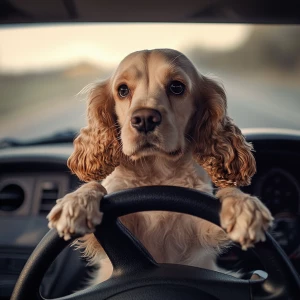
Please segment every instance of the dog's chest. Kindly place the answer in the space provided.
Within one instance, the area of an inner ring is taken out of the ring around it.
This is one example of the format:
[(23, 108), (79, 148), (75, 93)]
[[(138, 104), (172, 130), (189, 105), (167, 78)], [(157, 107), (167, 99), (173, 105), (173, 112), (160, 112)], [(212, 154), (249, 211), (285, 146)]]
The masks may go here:
[(165, 168), (162, 168), (161, 173), (155, 173), (141, 172), (138, 174), (130, 171), (130, 172), (125, 169), (120, 169), (116, 168), (115, 172), (113, 173), (102, 182), (103, 186), (106, 188), (108, 193), (115, 192), (119, 190), (137, 187), (148, 186), (160, 185), (179, 186), (189, 188), (193, 188), (208, 193), (212, 193), (212, 187), (211, 182), (207, 176), (203, 169), (196, 170), (192, 167), (187, 168), (183, 167), (184, 168), (177, 168), (172, 171), (168, 170), (165, 175), (163, 172)]
[(146, 212), (142, 213), (138, 213), (123, 217), (121, 220), (128, 229), (132, 232), (151, 254), (158, 263), (178, 263), (197, 266), (201, 266), (205, 262), (205, 258), (209, 254), (210, 258), (215, 257), (216, 252), (214, 250), (216, 244), (218, 244), (218, 228), (210, 223), (192, 216), (178, 213), (166, 212)]

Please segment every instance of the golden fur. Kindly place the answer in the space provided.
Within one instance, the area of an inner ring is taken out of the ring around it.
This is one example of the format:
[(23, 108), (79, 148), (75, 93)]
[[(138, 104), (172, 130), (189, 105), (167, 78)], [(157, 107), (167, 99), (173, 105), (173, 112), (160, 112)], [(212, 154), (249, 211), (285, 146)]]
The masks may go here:
[[(74, 142), (74, 151), (68, 161), (69, 168), (82, 180), (88, 182), (72, 193), (59, 200), (48, 216), (50, 227), (55, 227), (61, 236), (68, 240), (74, 232), (85, 236), (76, 244), (93, 263), (101, 265), (99, 273), (95, 277), (94, 284), (109, 278), (112, 272), (112, 265), (92, 233), (95, 225), (101, 222), (102, 215), (97, 208), (104, 194), (134, 187), (152, 185), (168, 185), (188, 187), (213, 194), (211, 179), (220, 189), (216, 195), (222, 203), (221, 218), (222, 229), (204, 220), (182, 214), (166, 212), (142, 212), (122, 217), (121, 220), (144, 245), (156, 261), (191, 265), (220, 271), (215, 262), (217, 256), (229, 243), (230, 239), (241, 243), (244, 249), (265, 238), (264, 232), (272, 223), (272, 216), (266, 207), (255, 197), (243, 193), (237, 186), (248, 185), (256, 169), (251, 144), (247, 143), (240, 130), (227, 115), (226, 95), (222, 87), (214, 81), (198, 73), (192, 63), (180, 52), (168, 48), (135, 52), (125, 58), (111, 77), (107, 80), (94, 85), (88, 96), (88, 126), (82, 130)], [(161, 116), (161, 122), (152, 132), (140, 132), (131, 124), (133, 114), (141, 109), (157, 110)], [(180, 95), (171, 94), (169, 87), (172, 81), (178, 81), (185, 85), (185, 91)], [(126, 97), (118, 96), (118, 88), (126, 83), (130, 91)], [(102, 183), (96, 182), (103, 179)]]

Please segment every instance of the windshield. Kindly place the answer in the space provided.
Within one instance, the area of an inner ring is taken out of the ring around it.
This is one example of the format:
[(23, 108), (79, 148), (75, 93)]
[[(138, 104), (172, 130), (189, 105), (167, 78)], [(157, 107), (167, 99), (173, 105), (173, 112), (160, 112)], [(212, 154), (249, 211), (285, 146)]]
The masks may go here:
[(131, 52), (142, 49), (163, 48), (173, 48), (182, 52), (194, 62), (202, 74), (211, 76), (223, 84), (227, 93), (229, 114), (240, 128), (266, 127), (296, 129), (300, 129), (300, 26), (295, 26), (200, 24), (71, 24), (67, 25), (27, 26), (20, 27), (8, 26), (0, 28), (0, 138), (8, 137), (24, 140), (42, 137), (67, 130), (78, 130), (85, 125), (85, 108), (84, 96), (78, 93), (88, 84), (108, 77), (121, 59)]

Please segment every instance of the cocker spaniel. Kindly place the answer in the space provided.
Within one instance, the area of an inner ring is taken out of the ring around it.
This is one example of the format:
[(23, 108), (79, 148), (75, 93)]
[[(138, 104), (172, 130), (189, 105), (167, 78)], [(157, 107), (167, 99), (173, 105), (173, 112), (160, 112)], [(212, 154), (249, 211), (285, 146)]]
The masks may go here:
[(109, 278), (112, 273), (112, 266), (103, 249), (92, 233), (96, 225), (101, 222), (102, 214), (99, 210), (101, 199), (105, 194), (135, 187), (157, 185), (168, 185), (192, 188), (213, 194), (212, 182), (219, 187), (216, 196), (223, 203), (220, 215), (222, 229), (204, 220), (184, 214), (168, 212), (144, 212), (132, 214), (121, 218), (122, 223), (140, 240), (157, 262), (185, 264), (220, 271), (216, 264), (216, 257), (228, 244), (230, 240), (239, 242), (244, 249), (251, 247), (254, 243), (265, 239), (265, 233), (273, 219), (269, 211), (257, 198), (244, 193), (237, 187), (250, 184), (251, 178), (256, 171), (255, 159), (252, 154), (252, 145), (247, 143), (240, 130), (227, 114), (226, 96), (222, 87), (213, 80), (200, 74), (187, 57), (177, 51), (169, 49), (156, 49), (135, 52), (127, 56), (120, 64), (112, 76), (107, 80), (96, 84), (90, 89), (88, 99), (88, 126), (82, 129), (74, 142), (74, 151), (68, 161), (69, 168), (83, 181), (87, 182), (75, 191), (59, 200), (48, 216), (50, 228), (56, 228), (60, 236), (67, 240), (75, 233), (84, 236), (77, 241), (77, 245), (92, 262), (101, 266), (92, 283), (98, 283)]

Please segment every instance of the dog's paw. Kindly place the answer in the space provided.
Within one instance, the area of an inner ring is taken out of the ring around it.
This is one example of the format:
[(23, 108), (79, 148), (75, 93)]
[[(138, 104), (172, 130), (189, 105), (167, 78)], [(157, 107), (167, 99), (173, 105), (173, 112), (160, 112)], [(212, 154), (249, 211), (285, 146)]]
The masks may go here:
[(79, 188), (77, 191), (68, 194), (62, 198), (57, 200), (56, 204), (47, 216), (49, 222), (48, 224), (49, 228), (56, 228), (60, 237), (62, 237), (66, 240), (70, 239), (72, 235), (82, 236), (88, 233), (94, 232), (95, 226), (101, 223), (102, 219), (102, 214), (99, 210), (101, 200), (105, 193), (98, 189)]
[(221, 225), (226, 231), (230, 239), (241, 244), (243, 250), (254, 246), (254, 243), (265, 240), (265, 233), (270, 226), (272, 226), (273, 218), (270, 212), (258, 198), (244, 193), (237, 189), (232, 189), (232, 193), (218, 191), (217, 197), (222, 201), (222, 207), (220, 215)]

